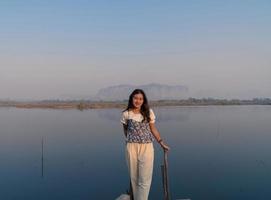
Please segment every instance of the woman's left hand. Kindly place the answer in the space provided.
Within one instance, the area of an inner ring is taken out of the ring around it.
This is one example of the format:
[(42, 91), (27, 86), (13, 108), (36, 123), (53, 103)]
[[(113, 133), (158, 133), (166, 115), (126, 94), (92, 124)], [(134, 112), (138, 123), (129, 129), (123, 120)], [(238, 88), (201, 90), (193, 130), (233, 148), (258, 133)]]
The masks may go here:
[(166, 151), (169, 151), (170, 149), (171, 148), (167, 145), (162, 141), (163, 142), (160, 142), (161, 147)]

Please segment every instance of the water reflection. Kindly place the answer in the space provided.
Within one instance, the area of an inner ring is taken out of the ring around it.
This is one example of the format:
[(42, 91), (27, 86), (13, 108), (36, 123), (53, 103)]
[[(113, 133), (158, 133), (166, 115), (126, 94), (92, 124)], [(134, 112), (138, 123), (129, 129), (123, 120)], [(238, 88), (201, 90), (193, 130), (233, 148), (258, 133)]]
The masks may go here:
[[(189, 116), (192, 111), (191, 109), (192, 107), (186, 109), (186, 107), (182, 107), (184, 108), (180, 111), (182, 112), (177, 112), (173, 109), (177, 109), (174, 107), (161, 107), (159, 108), (153, 108), (154, 111), (156, 115), (156, 121), (159, 122), (164, 122), (173, 121), (184, 122), (188, 120), (189, 120)], [(101, 119), (105, 119), (115, 121), (119, 121), (120, 119), (121, 114), (122, 110), (118, 109), (103, 109), (99, 110), (96, 110), (96, 111), (98, 115)]]

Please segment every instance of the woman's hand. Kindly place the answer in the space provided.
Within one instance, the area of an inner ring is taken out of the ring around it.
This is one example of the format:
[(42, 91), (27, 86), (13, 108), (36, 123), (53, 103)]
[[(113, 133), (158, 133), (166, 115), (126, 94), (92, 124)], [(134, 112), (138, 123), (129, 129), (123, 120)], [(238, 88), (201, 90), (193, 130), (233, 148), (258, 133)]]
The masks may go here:
[(169, 151), (170, 149), (171, 148), (162, 141), (160, 143), (161, 147), (165, 150), (163, 151)]

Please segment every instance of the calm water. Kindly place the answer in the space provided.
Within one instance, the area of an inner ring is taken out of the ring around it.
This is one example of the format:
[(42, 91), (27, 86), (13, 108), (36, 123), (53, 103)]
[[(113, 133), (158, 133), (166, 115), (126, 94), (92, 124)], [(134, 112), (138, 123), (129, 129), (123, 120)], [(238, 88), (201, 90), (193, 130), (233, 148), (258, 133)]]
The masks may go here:
[[(15, 199), (86, 200), (113, 200), (127, 189), (129, 182), (124, 153), (124, 135), (119, 121), (121, 109), (107, 109), (80, 111), (76, 110), (7, 109), (0, 107), (0, 189), (0, 199)], [(193, 200), (208, 200), (271, 199), (271, 106), (200, 106), (198, 107), (173, 107), (153, 108), (157, 117), (157, 127), (163, 137), (171, 147), (169, 158), (170, 189), (173, 199), (189, 198)], [(160, 167), (163, 155), (161, 149), (155, 143), (155, 158), (153, 179), (149, 200), (162, 200), (162, 185)], [(43, 163), (42, 160), (42, 137), (44, 142), (43, 147)]]

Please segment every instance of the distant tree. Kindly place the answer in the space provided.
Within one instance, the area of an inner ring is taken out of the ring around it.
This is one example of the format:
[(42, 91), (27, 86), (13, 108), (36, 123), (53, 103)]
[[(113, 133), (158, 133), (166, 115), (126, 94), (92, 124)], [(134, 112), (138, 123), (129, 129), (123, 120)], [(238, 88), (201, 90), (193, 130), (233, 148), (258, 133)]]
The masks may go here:
[(80, 102), (77, 106), (77, 109), (83, 111), (85, 107), (84, 102)]

